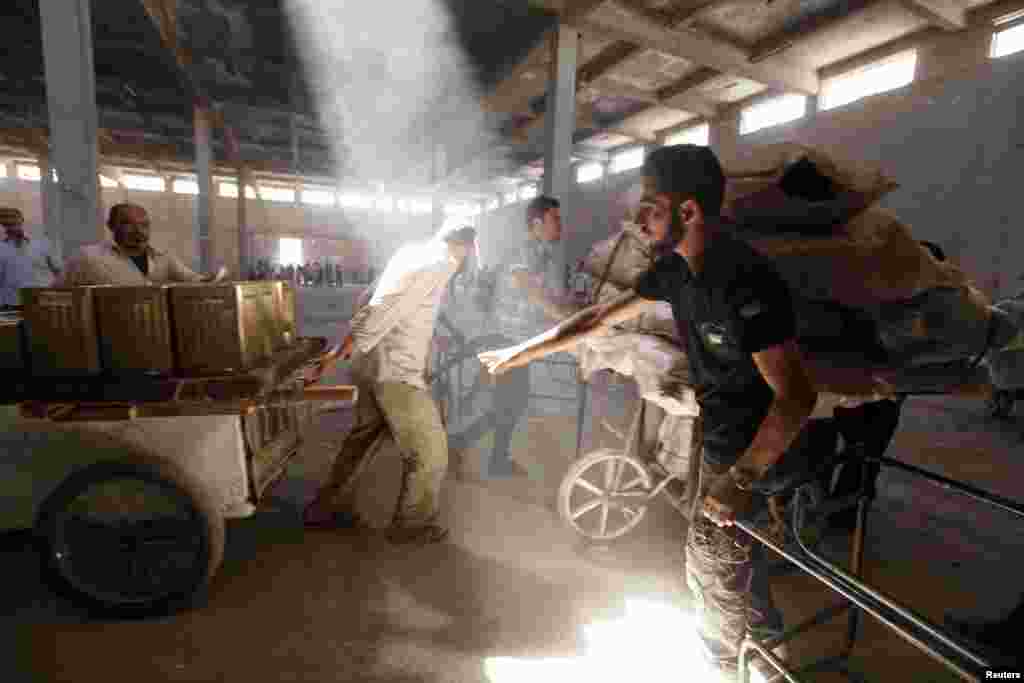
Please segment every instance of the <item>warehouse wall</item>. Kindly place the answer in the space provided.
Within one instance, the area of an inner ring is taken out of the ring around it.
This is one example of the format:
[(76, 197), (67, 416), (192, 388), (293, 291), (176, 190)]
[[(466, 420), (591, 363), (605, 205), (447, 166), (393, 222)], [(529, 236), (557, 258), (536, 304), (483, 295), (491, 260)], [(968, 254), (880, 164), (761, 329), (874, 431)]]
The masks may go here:
[(958, 34), (935, 32), (890, 48), (890, 52), (918, 44), (918, 80), (907, 88), (865, 99), (836, 110), (815, 114), (794, 123), (739, 138), (737, 110), (732, 112), (712, 126), (712, 146), (724, 156), (750, 145), (787, 141), (827, 146), (850, 158), (876, 162), (902, 185), (881, 203), (911, 227), (915, 236), (941, 244), (951, 258), (956, 259), (991, 296), (1009, 296), (1024, 285), (1016, 280), (1024, 273), (1024, 238), (1017, 228), (1023, 218), (1019, 203), (1020, 179), (1024, 166), (1024, 126), (1020, 119), (1024, 106), (1024, 52), (992, 61), (987, 58), (991, 31), (975, 29)]
[[(418, 239), (431, 234), (431, 217), (369, 212), (344, 211), (334, 208), (300, 206), (249, 199), (246, 203), (247, 222), (253, 241), (253, 252), (256, 258), (276, 257), (278, 237), (296, 237), (304, 239), (304, 257), (307, 261), (329, 259), (353, 270), (360, 270), (374, 263), (378, 268), (399, 244), (409, 239)], [(194, 217), (195, 197), (168, 192), (148, 192), (106, 188), (101, 191), (104, 214), (115, 203), (128, 201), (143, 205), (150, 212), (153, 244), (177, 255), (187, 262), (195, 258)], [(236, 273), (238, 265), (237, 200), (218, 197), (214, 199), (212, 235), (214, 268), (224, 264)], [(0, 206), (13, 206), (22, 209), (30, 231), (42, 232), (43, 217), (39, 182), (19, 180), (14, 177), (14, 166), (10, 163), (7, 177), (0, 180)]]

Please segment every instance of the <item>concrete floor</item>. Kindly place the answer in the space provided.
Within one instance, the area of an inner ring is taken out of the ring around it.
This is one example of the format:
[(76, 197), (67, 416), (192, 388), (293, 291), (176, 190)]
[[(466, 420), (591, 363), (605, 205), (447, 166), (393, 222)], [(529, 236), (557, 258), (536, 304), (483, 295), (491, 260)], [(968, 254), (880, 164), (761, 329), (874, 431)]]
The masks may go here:
[[(5, 581), (0, 596), (0, 681), (7, 683), (65, 681), (311, 681), (464, 682), (489, 681), (485, 671), (489, 657), (564, 658), (582, 654), (581, 626), (618, 613), (628, 597), (646, 596), (684, 606), (688, 597), (679, 590), (680, 551), (685, 522), (660, 500), (640, 527), (607, 552), (586, 552), (548, 507), (576, 436), (574, 419), (556, 415), (533, 417), (517, 437), (515, 453), (531, 455), (543, 475), (532, 481), (479, 481), (474, 475), (476, 455), (463, 453), (446, 486), (445, 517), (453, 532), (448, 544), (415, 549), (392, 547), (378, 533), (303, 532), (298, 514), (324, 474), (350, 419), (346, 412), (326, 413), (309, 435), (303, 454), (257, 516), (230, 524), (225, 562), (208, 595), (193, 610), (167, 618), (127, 622), (91, 621), (51, 595), (38, 579), (37, 566), (23, 535), (0, 539), (0, 563)], [(1019, 569), (1024, 558), (1024, 527), (1004, 512), (993, 512), (902, 474), (886, 471), (872, 519), (866, 554), (868, 580), (935, 621), (948, 611), (991, 616), (1010, 608), (1024, 588)], [(987, 421), (979, 402), (925, 398), (910, 400), (890, 455), (1009, 497), (1024, 498), (1020, 424)], [(868, 619), (854, 660), (873, 680), (952, 681), (956, 678)], [(397, 461), (382, 456), (363, 482), (361, 508), (376, 526), (385, 525), (397, 490)], [(791, 623), (835, 599), (812, 579), (796, 575), (777, 579), (776, 600)], [(803, 662), (839, 649), (844, 624), (836, 622), (796, 643), (791, 656)], [(666, 660), (679, 675), (689, 670), (676, 652), (662, 650), (622, 656)], [(334, 315), (307, 316), (306, 334), (328, 334)], [(527, 677), (541, 683), (538, 668)]]

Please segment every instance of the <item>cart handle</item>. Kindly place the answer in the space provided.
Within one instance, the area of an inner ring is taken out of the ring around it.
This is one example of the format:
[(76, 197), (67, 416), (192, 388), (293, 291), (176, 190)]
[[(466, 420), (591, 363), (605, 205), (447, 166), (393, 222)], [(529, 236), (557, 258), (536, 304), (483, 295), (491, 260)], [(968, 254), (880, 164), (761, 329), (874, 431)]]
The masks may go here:
[[(185, 401), (124, 403), (120, 402), (26, 402), (19, 404), (19, 411), (23, 417), (59, 422), (82, 421), (114, 421), (131, 420), (143, 417), (162, 417), (216, 415), (252, 415), (262, 403), (248, 398), (236, 401)], [(280, 402), (287, 404), (305, 402), (355, 402), (358, 397), (358, 387), (351, 385), (306, 386), (299, 392), (287, 392)]]

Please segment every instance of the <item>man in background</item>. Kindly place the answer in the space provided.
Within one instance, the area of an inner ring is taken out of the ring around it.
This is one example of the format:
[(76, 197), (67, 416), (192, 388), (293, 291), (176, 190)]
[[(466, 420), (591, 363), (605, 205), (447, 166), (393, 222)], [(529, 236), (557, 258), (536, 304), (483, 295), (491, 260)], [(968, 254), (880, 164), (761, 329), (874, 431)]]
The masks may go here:
[(332, 468), (330, 477), (304, 513), (304, 523), (311, 528), (342, 528), (360, 525), (355, 508), (355, 482), (363, 468), (359, 467), (381, 438), (391, 436), (397, 445), (403, 461), (402, 482), (389, 536), (393, 543), (435, 543), (444, 540), (449, 532), (439, 523), (441, 487), (448, 467), (448, 445), (444, 426), (426, 380), (427, 365), (437, 316), (449, 282), (465, 266), (468, 256), (475, 251), (475, 229), (454, 224), (443, 227), (429, 242), (406, 245), (391, 258), (365, 304), (358, 305), (347, 338), (328, 354), (308, 381), (315, 382), (335, 361), (353, 356), (353, 372), (358, 394), (355, 425), (346, 438)]
[[(535, 335), (575, 312), (567, 302), (564, 273), (557, 250), (562, 237), (560, 202), (551, 196), (538, 196), (528, 204), (525, 217), (526, 237), (518, 259), (508, 267), (506, 277), (494, 293), (497, 328), (503, 342), (496, 339), (496, 344), (518, 342)], [(468, 449), (488, 432), (494, 430), (494, 446), (489, 458), (482, 468), (482, 475), (489, 479), (527, 476), (527, 471), (511, 458), (511, 443), (514, 432), (528, 409), (531, 386), (529, 367), (520, 367), (496, 377), (491, 411), (479, 418), (467, 429), (450, 437), (449, 445), (455, 452)]]
[[(57, 286), (69, 287), (95, 285), (143, 286), (154, 283), (173, 282), (209, 282), (215, 280), (216, 276), (205, 276), (191, 270), (173, 255), (151, 246), (150, 241), (150, 219), (145, 209), (135, 204), (124, 203), (111, 206), (107, 224), (114, 240), (86, 246), (68, 260), (65, 272)], [(222, 270), (218, 277), (222, 277), (226, 272)]]
[(3, 240), (0, 244), (0, 307), (20, 306), (19, 290), (28, 287), (50, 287), (61, 271), (60, 259), (56, 257), (51, 242), (44, 236), (29, 236), (24, 229), (24, 218), (22, 212), (15, 208), (2, 207), (0, 211), (0, 223), (4, 230)]

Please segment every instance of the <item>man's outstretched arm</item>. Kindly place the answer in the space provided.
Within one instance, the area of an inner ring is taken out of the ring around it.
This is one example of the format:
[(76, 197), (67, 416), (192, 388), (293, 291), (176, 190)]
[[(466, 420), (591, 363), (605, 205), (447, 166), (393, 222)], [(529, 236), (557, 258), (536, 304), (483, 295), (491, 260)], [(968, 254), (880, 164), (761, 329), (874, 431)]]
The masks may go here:
[(586, 308), (545, 332), (516, 346), (481, 353), (477, 356), (492, 374), (499, 374), (510, 369), (521, 366), (554, 353), (571, 349), (587, 338), (600, 333), (608, 328), (637, 317), (653, 306), (656, 302), (641, 297), (632, 291), (627, 291), (611, 300)]

